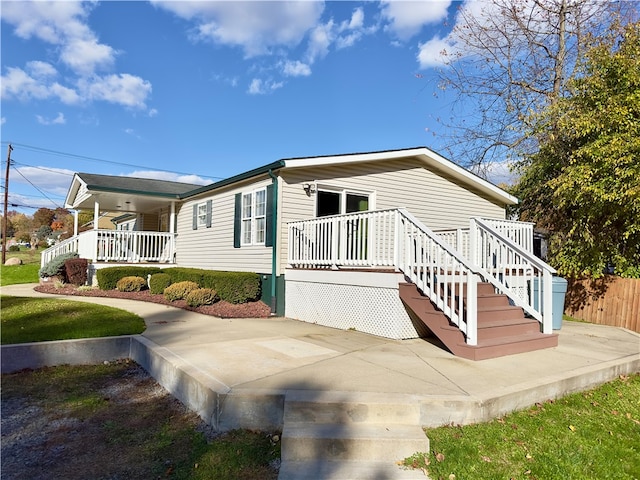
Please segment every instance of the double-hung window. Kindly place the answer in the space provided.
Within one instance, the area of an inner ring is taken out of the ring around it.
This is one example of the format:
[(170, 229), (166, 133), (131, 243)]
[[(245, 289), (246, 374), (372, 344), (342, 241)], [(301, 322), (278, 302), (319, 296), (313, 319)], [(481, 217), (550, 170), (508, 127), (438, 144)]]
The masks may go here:
[(241, 210), (242, 214), (241, 223), (242, 233), (241, 231), (242, 245), (265, 245), (266, 227), (266, 190), (265, 188), (242, 194), (242, 203)]

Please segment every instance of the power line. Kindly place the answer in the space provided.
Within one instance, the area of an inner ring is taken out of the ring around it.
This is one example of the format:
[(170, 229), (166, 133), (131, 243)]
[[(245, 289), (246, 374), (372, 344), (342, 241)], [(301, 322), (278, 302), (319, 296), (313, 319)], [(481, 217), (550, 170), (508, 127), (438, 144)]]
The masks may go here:
[[(60, 156), (110, 164), (135, 168), (141, 168), (160, 171), (169, 173), (173, 173), (181, 175), (194, 175), (193, 173), (179, 172), (159, 168), (113, 161), (92, 157), (53, 150), (40, 147), (17, 143), (12, 143), (13, 146), (17, 146), (24, 149), (46, 154)], [(206, 178), (221, 179), (224, 177), (208, 176)]]
[(38, 191), (47, 199), (58, 208), (62, 208), (59, 204), (50, 198), (38, 187), (34, 184), (22, 174), (19, 170), (14, 167), (14, 170), (32, 186)]
[(75, 175), (72, 173), (68, 173), (57, 170), (50, 169), (45, 167), (38, 166), (22, 163), (12, 159), (12, 164), (15, 165), (19, 165), (32, 168), (49, 172), (61, 175), (70, 176), (68, 177), (72, 177)]

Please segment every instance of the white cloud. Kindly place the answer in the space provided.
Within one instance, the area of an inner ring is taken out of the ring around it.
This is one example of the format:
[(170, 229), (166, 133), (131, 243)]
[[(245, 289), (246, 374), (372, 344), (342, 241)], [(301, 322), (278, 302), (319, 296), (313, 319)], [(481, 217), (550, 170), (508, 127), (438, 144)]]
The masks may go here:
[(419, 52), (417, 57), (420, 68), (425, 69), (431, 67), (442, 66), (453, 59), (462, 54), (462, 53), (456, 45), (455, 40), (450, 36), (443, 39), (436, 36), (424, 43), (419, 44)]
[(69, 70), (64, 72), (65, 85), (53, 80), (61, 75), (51, 64), (40, 60), (27, 61), (24, 67), (8, 66), (0, 79), (2, 99), (14, 98), (23, 101), (53, 99), (68, 105), (76, 105), (93, 101), (105, 101), (132, 108), (146, 108), (146, 101), (151, 92), (151, 84), (142, 78), (126, 73), (110, 73), (114, 68), (118, 52), (110, 46), (100, 42), (87, 23), (88, 18), (96, 2), (23, 1), (19, 2), (2, 2), (2, 20), (14, 27), (13, 34), (24, 39), (37, 39), (54, 46), (50, 51), (59, 53), (60, 67)]
[[(68, 190), (70, 183), (75, 172), (71, 170), (48, 167), (39, 167), (24, 166), (22, 167), (17, 167), (19, 174), (12, 177), (12, 182), (27, 185), (33, 184), (42, 190), (50, 194), (65, 197)], [(31, 203), (27, 203), (27, 205), (38, 206)]]
[(324, 3), (312, 1), (268, 2), (249, 2), (233, 1), (213, 2), (193, 1), (175, 2), (151, 1), (157, 6), (196, 23), (195, 39), (212, 41), (217, 44), (241, 47), (247, 58), (270, 53), (274, 47), (283, 46), (290, 47), (298, 45), (303, 39), (308, 30), (317, 24), (324, 9)]
[(158, 110), (154, 108), (151, 108), (147, 113), (149, 117), (153, 118), (159, 114)]
[(311, 68), (306, 64), (299, 61), (286, 61), (283, 67), (283, 72), (285, 76), (290, 76), (294, 77), (301, 76), (307, 76), (311, 75)]
[(51, 119), (46, 118), (40, 115), (36, 115), (37, 122), (43, 125), (61, 125), (66, 123), (66, 120), (63, 113), (59, 112), (57, 116), (55, 118)]
[(124, 73), (126, 74), (114, 74), (101, 77), (93, 77), (89, 79), (81, 79), (79, 86), (81, 91), (85, 97), (91, 100), (105, 101), (130, 107), (137, 108), (146, 108), (145, 101), (151, 92), (152, 88), (151, 84), (139, 77)]
[(0, 125), (4, 125), (6, 122), (6, 117), (1, 117), (0, 120)]
[(434, 24), (446, 18), (448, 9), (451, 4), (451, 0), (408, 1), (385, 0), (380, 2), (380, 6), (382, 17), (389, 22), (385, 28), (399, 39), (405, 41), (418, 34), (425, 25)]
[(197, 185), (207, 185), (212, 183), (211, 179), (204, 178), (197, 175), (183, 175), (175, 173), (160, 171), (143, 170), (139, 171), (135, 171), (129, 174), (121, 174), (121, 176), (161, 180), (187, 183)]
[(271, 80), (266, 80), (255, 78), (253, 78), (247, 91), (251, 95), (268, 94), (282, 87), (283, 87), (284, 83)]

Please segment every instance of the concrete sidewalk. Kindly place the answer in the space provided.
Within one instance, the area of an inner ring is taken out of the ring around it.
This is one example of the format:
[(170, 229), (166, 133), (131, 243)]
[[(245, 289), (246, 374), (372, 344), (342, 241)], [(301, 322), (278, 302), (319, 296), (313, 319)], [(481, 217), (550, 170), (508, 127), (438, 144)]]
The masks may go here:
[[(429, 339), (391, 340), (353, 331), (343, 331), (282, 318), (254, 319), (220, 319), (162, 305), (110, 298), (64, 297), (71, 300), (89, 302), (122, 308), (142, 316), (148, 326), (142, 336), (159, 347), (171, 352), (173, 358), (213, 381), (218, 393), (286, 395), (289, 391), (304, 391), (319, 398), (332, 395), (359, 400), (400, 397), (416, 400), (423, 405), (421, 419), (422, 426), (480, 421), (551, 398), (599, 384), (622, 374), (640, 371), (640, 335), (624, 329), (566, 321), (560, 330), (559, 347), (476, 362), (455, 357)], [(1, 287), (0, 294), (20, 296), (51, 296), (35, 292), (32, 284)]]

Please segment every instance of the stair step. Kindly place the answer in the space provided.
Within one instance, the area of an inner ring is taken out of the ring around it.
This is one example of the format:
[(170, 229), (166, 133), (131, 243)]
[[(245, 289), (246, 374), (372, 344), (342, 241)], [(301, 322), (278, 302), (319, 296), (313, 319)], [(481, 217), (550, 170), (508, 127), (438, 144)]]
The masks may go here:
[(352, 460), (365, 461), (385, 461), (392, 462), (400, 460), (420, 451), (429, 451), (429, 442), (423, 430), (417, 425), (383, 424), (368, 424), (364, 425), (346, 424), (289, 424), (285, 423), (282, 435), (282, 462), (295, 461), (321, 460), (334, 461)]
[(364, 395), (351, 392), (323, 392), (291, 391), (287, 393), (284, 412), (284, 423), (301, 424), (308, 423), (319, 424), (420, 424), (420, 406), (418, 401), (413, 401), (405, 395), (397, 396), (386, 394), (368, 393)]
[(489, 320), (507, 320), (511, 319), (524, 318), (524, 312), (521, 307), (513, 306), (501, 306), (481, 307), (479, 305), (477, 311), (478, 325), (483, 321)]
[(487, 307), (506, 306), (510, 306), (509, 299), (506, 295), (500, 294), (488, 294), (480, 295), (480, 293), (477, 297), (477, 302), (478, 308)]
[(425, 480), (425, 474), (420, 470), (414, 470), (406, 469), (392, 462), (334, 461), (325, 461), (312, 460), (308, 461), (295, 461), (283, 462), (280, 468), (278, 480), (369, 480), (374, 479), (397, 480)]
[(558, 334), (551, 334), (534, 333), (522, 335), (487, 339), (483, 341), (476, 346), (470, 346), (465, 343), (461, 343), (451, 349), (456, 351), (456, 355), (473, 360), (482, 360), (515, 354), (528, 352), (546, 348), (552, 348), (558, 346)]

